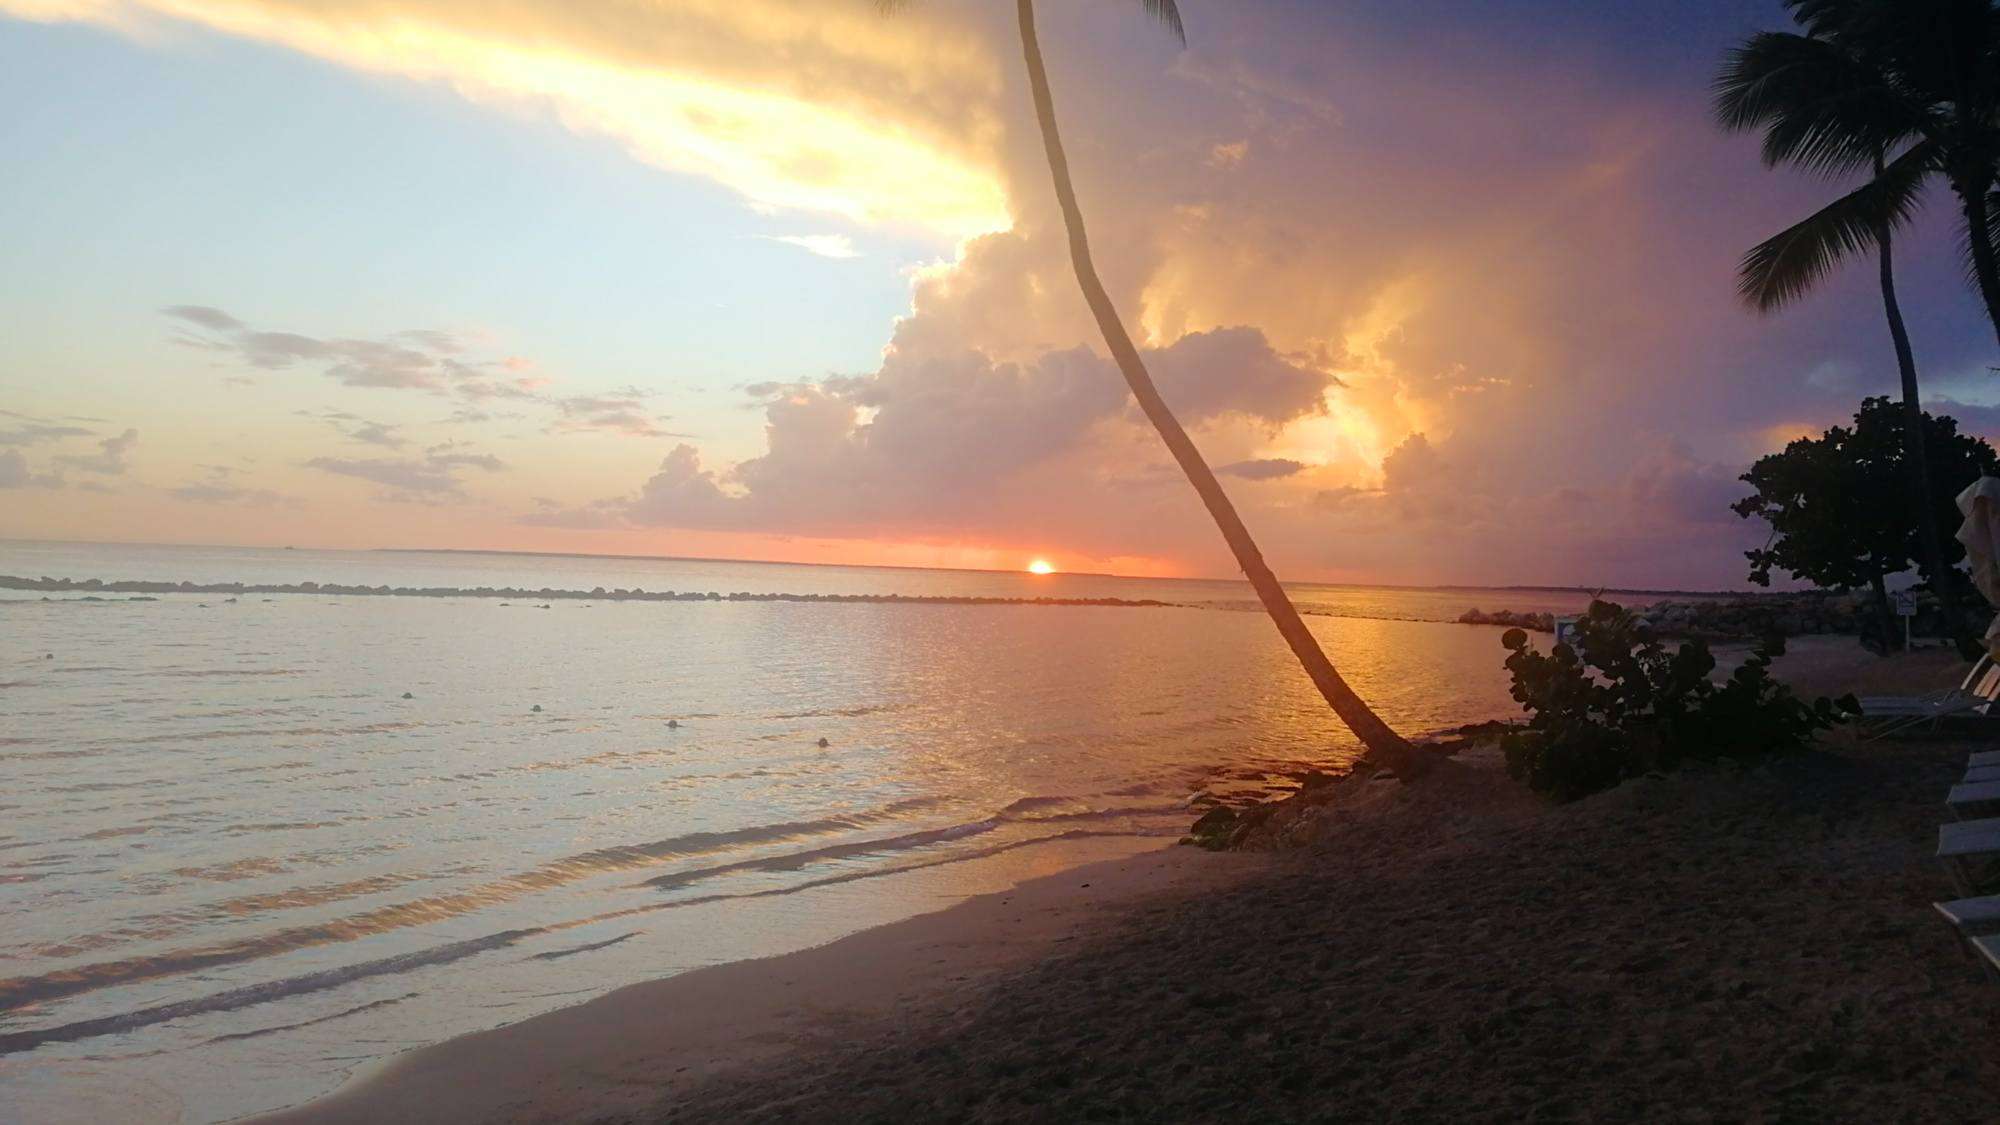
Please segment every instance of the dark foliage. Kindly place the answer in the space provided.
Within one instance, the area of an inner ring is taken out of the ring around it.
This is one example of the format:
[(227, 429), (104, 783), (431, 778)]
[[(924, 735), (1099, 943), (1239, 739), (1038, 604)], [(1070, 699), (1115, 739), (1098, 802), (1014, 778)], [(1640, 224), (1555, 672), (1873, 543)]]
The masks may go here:
[[(1920, 524), (1910, 498), (1903, 407), (1884, 397), (1865, 398), (1851, 428), (1835, 426), (1819, 437), (1794, 440), (1781, 452), (1763, 457), (1742, 477), (1756, 492), (1731, 506), (1742, 518), (1761, 518), (1771, 526), (1774, 539), (1764, 548), (1748, 552), (1751, 582), (1768, 586), (1774, 568), (1822, 586), (1842, 590), (1873, 585), (1880, 577), (1920, 565)], [(1956, 494), (1980, 476), (2000, 470), (2000, 460), (1986, 441), (1959, 433), (1954, 418), (1924, 414), (1925, 447), (1933, 483), (1932, 515), (1948, 527), (1957, 524)], [(1942, 544), (1948, 568), (1963, 558), (1963, 548), (1953, 539)]]
[(1615, 786), (1628, 779), (1695, 761), (1734, 760), (1799, 750), (1857, 706), (1853, 700), (1804, 702), (1768, 673), (1772, 659), (1783, 652), (1782, 638), (1768, 639), (1721, 685), (1710, 679), (1716, 663), (1705, 643), (1691, 640), (1669, 651), (1634, 614), (1613, 602), (1594, 601), (1578, 622), (1575, 644), (1558, 644), (1546, 655), (1529, 647), (1526, 632), (1514, 628), (1503, 635), (1514, 698), (1532, 715), (1527, 728), (1502, 739), (1509, 774), (1537, 791), (1564, 802)]

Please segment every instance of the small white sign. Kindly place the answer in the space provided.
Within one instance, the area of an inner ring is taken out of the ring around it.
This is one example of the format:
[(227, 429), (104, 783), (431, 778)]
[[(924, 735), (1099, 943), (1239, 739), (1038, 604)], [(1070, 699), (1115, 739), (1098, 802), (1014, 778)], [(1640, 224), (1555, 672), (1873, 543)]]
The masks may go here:
[(1917, 612), (1917, 596), (1914, 590), (1907, 589), (1895, 592), (1891, 596), (1896, 614), (1903, 617), (1914, 617)]

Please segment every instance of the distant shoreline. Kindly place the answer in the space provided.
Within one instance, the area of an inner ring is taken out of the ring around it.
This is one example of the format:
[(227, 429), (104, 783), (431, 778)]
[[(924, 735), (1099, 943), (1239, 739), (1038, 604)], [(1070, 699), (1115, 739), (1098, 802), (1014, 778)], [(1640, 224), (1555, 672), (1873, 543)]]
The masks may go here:
[(32, 578), (0, 574), (0, 589), (45, 593), (120, 594), (146, 596), (163, 594), (282, 595), (317, 595), (371, 597), (408, 597), (586, 601), (879, 603), (904, 604), (1080, 606), (1147, 608), (1175, 607), (1179, 604), (1151, 599), (1019, 597), (899, 594), (838, 594), (648, 591), (638, 588), (577, 590), (573, 589), (500, 587), (390, 587), (309, 582), (280, 584), (171, 582), (167, 581)]
[[(362, 548), (272, 546), (229, 544), (154, 543), (0, 538), (0, 543), (46, 544), (114, 548), (122, 547), (197, 550), (232, 550), (280, 552), (298, 550), (339, 554), (428, 554), (437, 555), (728, 564), (732, 565), (783, 566), (1029, 577), (1024, 571), (1005, 569), (746, 559), (728, 557), (532, 551), (482, 548), (378, 547)], [(1453, 583), (1428, 584), (1285, 579), (1287, 587), (1426, 592), (1460, 592), (1596, 594), (1699, 598), (1751, 598), (1789, 592), (1762, 589), (1704, 590), (1607, 586), (1591, 584), (1522, 584), (1488, 585)], [(1086, 571), (1059, 571), (1044, 578), (1098, 578), (1140, 582), (1187, 583), (1248, 587), (1242, 577), (1184, 576), (1161, 577)]]

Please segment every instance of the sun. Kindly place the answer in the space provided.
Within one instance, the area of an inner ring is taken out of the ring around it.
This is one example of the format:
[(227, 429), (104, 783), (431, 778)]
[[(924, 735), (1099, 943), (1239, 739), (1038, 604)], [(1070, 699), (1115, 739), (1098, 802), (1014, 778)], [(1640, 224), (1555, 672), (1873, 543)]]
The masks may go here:
[(1029, 573), (1037, 575), (1045, 575), (1052, 574), (1056, 568), (1046, 559), (1036, 558), (1030, 562), (1026, 568)]

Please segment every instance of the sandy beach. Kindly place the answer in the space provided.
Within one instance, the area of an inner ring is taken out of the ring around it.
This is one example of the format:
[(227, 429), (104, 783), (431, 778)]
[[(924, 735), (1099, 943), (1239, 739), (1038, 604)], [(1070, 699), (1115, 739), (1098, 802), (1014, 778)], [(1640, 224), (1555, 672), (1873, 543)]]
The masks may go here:
[[(410, 1054), (327, 1099), (268, 1121), (1211, 1120), (1240, 1117), (1373, 1120), (1978, 1121), (2000, 1081), (2000, 998), (1928, 905), (1949, 890), (1930, 856), (1943, 799), (1968, 747), (1953, 740), (1864, 745), (1842, 731), (1816, 751), (1749, 770), (1702, 770), (1643, 780), (1570, 806), (1545, 806), (1508, 782), (1491, 754), (1476, 752), (1436, 785), (1354, 785), (1302, 850), (1215, 855), (1182, 848), (1078, 870), (783, 958), (734, 964), (622, 990), (592, 1003)], [(1807, 642), (1786, 659), (1785, 674), (1813, 687), (1828, 678), (1868, 688), (1949, 675), (1942, 653), (1879, 663), (1832, 643)]]
[(1131, 913), (1210, 894), (1268, 865), (1268, 858), (1252, 854), (1216, 855), (1169, 847), (1029, 880), (1018, 887), (785, 956), (726, 964), (616, 991), (595, 1001), (400, 1056), (323, 1100), (260, 1120), (272, 1123), (397, 1122), (573, 1121), (613, 1114), (641, 1115), (662, 1100), (675, 1100), (704, 1082), (789, 1053), (833, 1048), (883, 1027), (911, 1029), (994, 978), (1070, 945), (1106, 940)]

